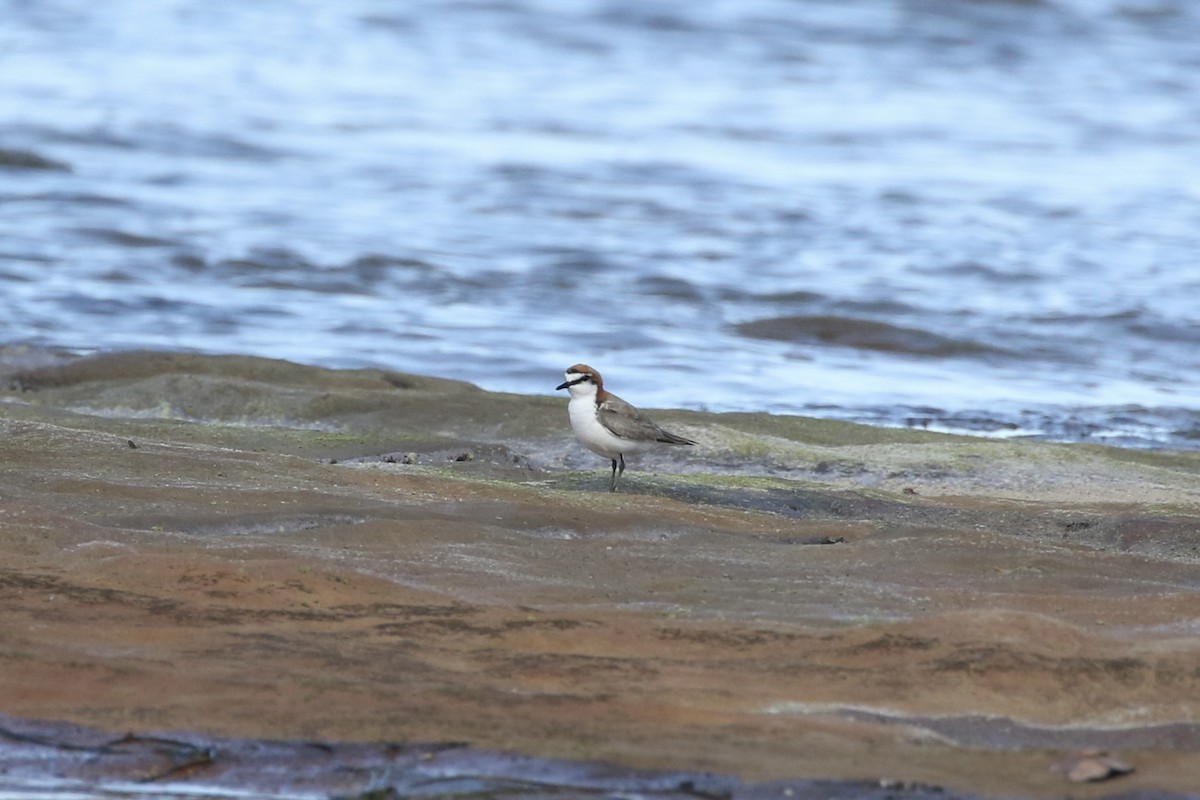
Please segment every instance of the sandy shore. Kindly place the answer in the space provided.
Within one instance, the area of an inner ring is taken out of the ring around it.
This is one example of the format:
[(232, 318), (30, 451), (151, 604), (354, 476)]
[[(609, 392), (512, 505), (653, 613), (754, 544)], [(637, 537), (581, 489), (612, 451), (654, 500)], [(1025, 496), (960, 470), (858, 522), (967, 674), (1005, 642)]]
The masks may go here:
[[(572, 443), (561, 396), (519, 396), (488, 393), (467, 384), (372, 370), (333, 371), (253, 358), (134, 353), (9, 371), (0, 394), (0, 710), (17, 717), (71, 721), (110, 731), (179, 730), (221, 736), (322, 740), (456, 742), (539, 757), (602, 760), (639, 769), (712, 771), (755, 782), (797, 777), (922, 783), (990, 796), (1087, 797), (1137, 790), (1196, 792), (1200, 769), (1200, 455), (991, 440), (764, 415), (655, 412), (656, 419), (702, 445), (632, 462), (620, 495), (607, 493), (607, 465)], [(1085, 747), (1116, 753), (1136, 771), (1109, 782), (1072, 785), (1052, 766)]]

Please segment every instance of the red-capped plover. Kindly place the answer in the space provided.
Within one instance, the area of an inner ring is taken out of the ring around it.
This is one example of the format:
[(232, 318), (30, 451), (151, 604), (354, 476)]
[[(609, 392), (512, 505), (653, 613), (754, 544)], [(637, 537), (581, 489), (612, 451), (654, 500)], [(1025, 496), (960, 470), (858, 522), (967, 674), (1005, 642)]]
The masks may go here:
[(610, 491), (615, 492), (620, 478), (625, 468), (624, 455), (643, 451), (657, 444), (696, 445), (694, 441), (671, 433), (663, 429), (629, 403), (605, 390), (600, 373), (591, 367), (583, 364), (577, 364), (566, 369), (565, 380), (555, 390), (568, 389), (571, 396), (568, 407), (571, 426), (579, 442), (592, 451), (611, 460), (612, 472)]

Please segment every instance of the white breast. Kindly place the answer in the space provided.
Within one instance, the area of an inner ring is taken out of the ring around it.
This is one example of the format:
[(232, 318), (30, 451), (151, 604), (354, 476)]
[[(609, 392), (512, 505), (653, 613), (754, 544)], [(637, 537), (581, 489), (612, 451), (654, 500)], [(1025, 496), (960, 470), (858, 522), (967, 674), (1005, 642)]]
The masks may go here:
[(620, 455), (626, 455), (644, 450), (649, 443), (639, 443), (617, 437), (610, 432), (597, 419), (596, 413), (595, 394), (588, 396), (572, 397), (568, 404), (569, 416), (572, 428), (579, 441), (590, 450), (609, 459), (615, 459)]

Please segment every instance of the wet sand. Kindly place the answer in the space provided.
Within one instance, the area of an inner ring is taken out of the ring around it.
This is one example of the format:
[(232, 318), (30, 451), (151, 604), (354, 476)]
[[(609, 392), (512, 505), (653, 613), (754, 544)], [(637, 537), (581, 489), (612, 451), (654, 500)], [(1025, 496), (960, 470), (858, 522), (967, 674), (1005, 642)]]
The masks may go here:
[[(477, 748), (654, 770), (711, 771), (752, 783), (795, 778), (914, 782), (988, 796), (1087, 797), (1139, 790), (1194, 792), (1200, 778), (1200, 455), (991, 440), (764, 415), (655, 412), (656, 419), (702, 445), (632, 461), (620, 494), (607, 493), (607, 465), (572, 443), (562, 397), (532, 396), (487, 393), (466, 384), (372, 370), (337, 372), (254, 358), (128, 353), (19, 370), (0, 377), (0, 597), (0, 710), (24, 719), (64, 720), (112, 732), (188, 731), (212, 736), (364, 742), (465, 742)], [(1073, 785), (1051, 767), (1070, 752), (1094, 746), (1118, 755), (1136, 770), (1111, 782)]]

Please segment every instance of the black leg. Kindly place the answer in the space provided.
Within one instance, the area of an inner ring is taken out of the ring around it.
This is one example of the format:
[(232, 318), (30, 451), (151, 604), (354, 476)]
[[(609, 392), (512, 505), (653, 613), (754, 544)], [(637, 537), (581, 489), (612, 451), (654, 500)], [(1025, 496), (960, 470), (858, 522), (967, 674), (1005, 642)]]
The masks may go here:
[(612, 474), (610, 486), (610, 492), (616, 492), (617, 480), (618, 480), (617, 475), (618, 461), (615, 459), (612, 460)]
[(625, 468), (625, 463), (623, 458), (623, 454), (619, 454), (617, 462), (619, 466), (618, 467), (617, 472), (614, 478), (613, 489), (611, 490), (615, 492), (617, 483), (623, 475)]

